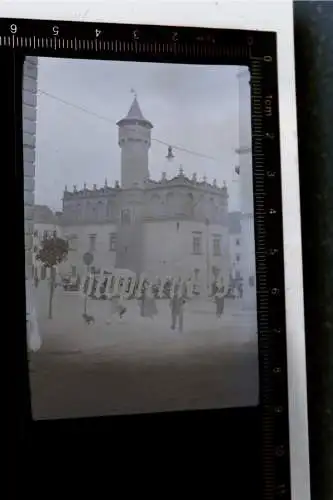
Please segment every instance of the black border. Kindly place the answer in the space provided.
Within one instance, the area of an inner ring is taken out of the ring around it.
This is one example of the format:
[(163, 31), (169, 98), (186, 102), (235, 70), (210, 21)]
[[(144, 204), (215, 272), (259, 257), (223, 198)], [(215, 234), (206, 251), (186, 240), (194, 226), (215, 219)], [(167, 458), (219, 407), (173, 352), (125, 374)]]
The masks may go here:
[[(28, 460), (30, 453), (47, 478), (53, 475), (44, 462), (42, 466), (43, 454), (49, 459), (63, 448), (76, 448), (73, 457), (89, 460), (100, 458), (101, 448), (111, 447), (113, 458), (108, 461), (120, 476), (124, 473), (116, 462), (115, 455), (126, 458), (130, 452), (141, 462), (145, 454), (150, 455), (149, 468), (158, 456), (164, 465), (166, 457), (171, 451), (168, 468), (172, 470), (179, 461), (181, 470), (188, 465), (201, 465), (206, 475), (206, 462), (218, 458), (210, 473), (213, 484), (223, 491), (231, 491), (231, 498), (252, 495), (256, 498), (272, 499), (277, 497), (290, 498), (288, 412), (282, 218), (277, 72), (276, 34), (268, 32), (114, 24), (17, 20), (0, 20), (0, 53), (8, 75), (7, 85), (8, 105), (7, 128), (9, 139), (5, 143), (10, 157), (9, 185), (14, 186), (15, 200), (14, 214), (9, 229), (14, 234), (15, 248), (24, 248), (22, 225), (15, 221), (23, 220), (24, 207), (22, 198), (23, 180), (22, 113), (22, 69), (25, 55), (101, 59), (114, 59), (179, 63), (248, 65), (251, 71), (252, 105), (252, 127), (258, 129), (258, 116), (261, 121), (261, 133), (253, 134), (252, 144), (256, 243), (257, 294), (258, 304), (260, 377), (260, 406), (256, 408), (198, 411), (68, 420), (32, 422), (31, 417), (24, 314), (16, 314), (13, 321), (15, 334), (10, 337), (11, 360), (8, 374), (15, 383), (15, 390), (11, 392), (11, 408), (15, 417), (12, 449), (15, 453), (16, 470), (25, 477), (32, 473), (34, 463)], [(10, 295), (15, 294), (20, 311), (25, 309), (24, 260), (23, 255), (15, 260), (14, 277), (9, 275)], [(95, 29), (103, 30), (103, 38), (98, 40), (109, 44), (113, 51), (101, 51), (95, 40)], [(271, 95), (271, 113), (266, 115), (264, 97)], [(73, 468), (73, 463), (62, 453), (61, 471), (66, 463)], [(51, 36), (54, 25), (60, 28), (61, 39)], [(19, 27), (16, 35), (10, 35), (10, 25)], [(44, 47), (32, 48), (37, 39), (43, 41)], [(258, 180), (263, 170), (261, 158), (264, 158), (264, 182)], [(66, 48), (68, 39), (77, 50)], [(54, 457), (48, 462), (57, 467)], [(274, 134), (274, 140), (270, 140), (268, 134)], [(259, 441), (262, 451), (259, 457)], [(13, 307), (8, 299), (8, 308)], [(259, 488), (259, 476), (262, 484)]]
[(294, 10), (297, 106), (301, 207), (303, 266), (307, 375), (311, 492), (313, 498), (329, 500), (333, 497), (332, 465), (333, 447), (332, 431), (333, 427), (333, 344), (332, 339), (333, 307), (332, 269), (333, 255), (332, 199), (332, 175), (333, 153), (332, 133), (333, 111), (333, 33), (332, 29), (333, 9), (332, 1), (314, 1), (312, 2), (294, 2)]

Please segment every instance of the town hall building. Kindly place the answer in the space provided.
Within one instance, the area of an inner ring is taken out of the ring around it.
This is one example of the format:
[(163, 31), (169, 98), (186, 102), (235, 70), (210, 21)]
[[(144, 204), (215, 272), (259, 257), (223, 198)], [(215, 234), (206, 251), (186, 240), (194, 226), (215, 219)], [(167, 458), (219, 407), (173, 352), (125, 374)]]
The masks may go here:
[(127, 115), (117, 123), (119, 134), (118, 143), (121, 150), (121, 181), (111, 187), (107, 183), (102, 187), (74, 186), (72, 191), (64, 189), (62, 214), (57, 214), (57, 224), (64, 238), (68, 239), (70, 247), (67, 261), (61, 266), (61, 272), (81, 275), (86, 272), (83, 256), (87, 251), (93, 255), (92, 271), (107, 270), (113, 267), (128, 269), (137, 274), (145, 273), (149, 279), (178, 275), (186, 279), (191, 277), (205, 288), (209, 288), (219, 274), (228, 282), (230, 270), (228, 214), (228, 193), (226, 184), (219, 186), (215, 180), (210, 183), (206, 178), (199, 179), (195, 173), (188, 175), (180, 165), (178, 174), (170, 179), (164, 172), (159, 180), (151, 179), (149, 169), (149, 153), (153, 124), (143, 116), (136, 95)]

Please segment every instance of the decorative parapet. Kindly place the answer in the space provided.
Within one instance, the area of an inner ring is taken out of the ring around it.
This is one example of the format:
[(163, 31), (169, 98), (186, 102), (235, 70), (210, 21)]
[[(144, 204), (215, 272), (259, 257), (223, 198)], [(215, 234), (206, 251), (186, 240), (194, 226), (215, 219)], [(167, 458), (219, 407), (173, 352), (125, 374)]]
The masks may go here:
[(109, 187), (106, 182), (103, 187), (99, 188), (98, 189), (97, 184), (93, 185), (92, 189), (88, 188), (85, 182), (82, 189), (78, 189), (76, 184), (73, 186), (73, 190), (69, 191), (66, 185), (63, 194), (63, 198), (65, 201), (74, 199), (93, 198), (108, 197), (108, 196), (117, 194), (120, 190), (120, 186), (117, 180), (114, 187)]
[[(125, 191), (132, 190), (163, 188), (171, 188), (177, 186), (181, 186), (188, 187), (192, 189), (204, 189), (216, 194), (227, 196), (227, 186), (225, 180), (222, 186), (218, 185), (216, 179), (209, 183), (205, 175), (200, 181), (195, 172), (190, 179), (185, 173), (181, 166), (178, 174), (168, 180), (166, 172), (163, 172), (160, 180), (155, 180), (147, 177), (144, 182), (143, 187), (137, 186), (125, 190)], [(118, 195), (119, 191), (123, 191), (118, 181), (115, 182), (115, 186), (111, 187), (107, 185), (107, 180), (103, 187), (99, 188), (94, 183), (92, 189), (89, 189), (85, 182), (82, 189), (78, 189), (77, 185), (74, 185), (72, 191), (68, 190), (67, 186), (65, 186), (63, 197), (64, 201), (85, 199), (88, 198), (98, 198)]]
[(165, 172), (162, 173), (162, 177), (160, 180), (146, 179), (145, 184), (145, 188), (151, 189), (158, 188), (167, 188), (177, 186), (182, 186), (197, 189), (203, 188), (208, 191), (216, 194), (223, 195), (227, 195), (227, 186), (225, 181), (222, 186), (219, 186), (216, 179), (209, 183), (205, 175), (202, 180), (198, 180), (196, 172), (193, 174), (191, 178), (187, 177), (184, 173), (182, 169), (180, 169), (179, 174), (169, 179), (168, 180)]

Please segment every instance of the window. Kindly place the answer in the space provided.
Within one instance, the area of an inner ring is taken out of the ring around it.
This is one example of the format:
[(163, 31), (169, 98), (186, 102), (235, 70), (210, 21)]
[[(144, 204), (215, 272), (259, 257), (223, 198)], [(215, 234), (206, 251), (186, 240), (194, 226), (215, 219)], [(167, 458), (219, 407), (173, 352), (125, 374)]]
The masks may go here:
[(71, 274), (74, 279), (77, 275), (77, 269), (75, 265), (72, 265), (71, 268)]
[(37, 238), (39, 237), (38, 230), (35, 230), (33, 234), (34, 237)]
[(78, 239), (77, 235), (71, 235), (67, 237), (67, 239), (69, 247), (69, 251), (76, 251), (78, 248)]
[(213, 255), (216, 256), (220, 256), (221, 254), (221, 236), (219, 235), (213, 235)]
[(236, 277), (235, 275), (236, 279), (240, 279), (241, 277), (240, 272), (238, 269), (236, 272)]
[(121, 224), (124, 225), (129, 225), (131, 222), (130, 210), (129, 209), (125, 209), (121, 211)]
[(96, 247), (96, 234), (92, 234), (90, 235), (89, 236), (89, 250), (90, 252), (94, 252)]
[(236, 239), (236, 246), (240, 246), (240, 240), (238, 239)]
[(110, 233), (109, 236), (109, 251), (116, 251), (117, 234), (115, 233)]
[(107, 216), (110, 217), (113, 215), (113, 208), (112, 201), (108, 201), (107, 206)]
[(192, 252), (193, 250), (193, 254), (201, 254), (202, 252), (202, 234), (200, 233), (193, 233), (193, 241), (192, 243), (193, 247)]
[(236, 256), (236, 262), (240, 262), (240, 256), (238, 253)]
[(45, 230), (43, 232), (43, 239), (47, 239), (48, 237), (48, 232), (49, 231)]

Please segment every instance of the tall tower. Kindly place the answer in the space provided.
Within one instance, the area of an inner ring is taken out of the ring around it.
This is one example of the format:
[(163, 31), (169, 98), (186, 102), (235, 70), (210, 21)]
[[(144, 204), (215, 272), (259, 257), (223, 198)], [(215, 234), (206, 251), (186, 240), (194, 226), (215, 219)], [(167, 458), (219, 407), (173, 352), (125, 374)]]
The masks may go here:
[(119, 129), (119, 138), (118, 142), (121, 149), (121, 187), (126, 189), (138, 186), (142, 186), (145, 180), (149, 176), (148, 155), (151, 142), (151, 130), (153, 126), (150, 121), (144, 118), (137, 100), (136, 94), (126, 117), (117, 122)]
[(238, 75), (239, 89), (239, 148), (236, 152), (239, 154), (241, 210), (242, 214), (241, 219), (241, 238), (242, 244), (241, 267), (241, 271), (243, 279), (243, 309), (252, 311), (256, 310), (256, 280), (255, 257), (254, 208), (253, 185), (252, 156), (251, 106), (251, 97), (250, 74), (248, 69), (242, 69)]

